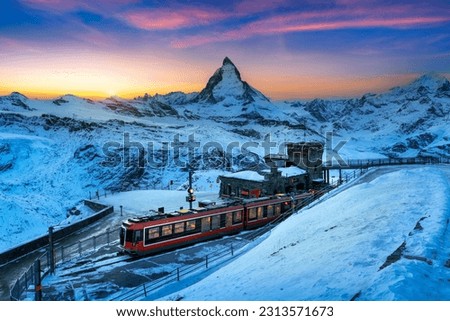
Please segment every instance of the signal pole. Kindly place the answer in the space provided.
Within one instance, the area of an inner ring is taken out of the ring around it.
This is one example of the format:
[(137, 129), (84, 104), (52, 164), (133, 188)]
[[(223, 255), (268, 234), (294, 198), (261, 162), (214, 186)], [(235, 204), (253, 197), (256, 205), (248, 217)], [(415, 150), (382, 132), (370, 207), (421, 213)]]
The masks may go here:
[(189, 169), (189, 187), (187, 191), (188, 192), (188, 196), (186, 197), (186, 201), (190, 202), (189, 203), (189, 209), (192, 210), (193, 208), (192, 204), (196, 199), (196, 198), (194, 194), (194, 190), (192, 186), (192, 174), (193, 174), (191, 169)]

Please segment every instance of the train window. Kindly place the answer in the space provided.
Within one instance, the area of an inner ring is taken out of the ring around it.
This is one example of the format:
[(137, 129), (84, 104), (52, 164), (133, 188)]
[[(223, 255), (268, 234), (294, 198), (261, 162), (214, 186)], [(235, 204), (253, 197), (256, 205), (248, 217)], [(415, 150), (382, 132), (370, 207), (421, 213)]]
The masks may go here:
[(257, 210), (257, 215), (258, 219), (262, 219), (263, 215), (263, 207), (258, 207)]
[(162, 227), (162, 236), (167, 236), (172, 234), (172, 225), (167, 225)]
[(241, 211), (235, 211), (237, 212), (233, 212), (233, 222), (234, 224), (242, 222), (242, 215)]
[(226, 227), (226, 214), (221, 214), (220, 217), (220, 226), (221, 228)]
[(233, 214), (231, 213), (227, 213), (226, 216), (226, 227), (228, 227), (232, 225), (233, 223)]
[(125, 235), (125, 241), (128, 242), (133, 242), (133, 236), (134, 230), (127, 229)]
[(281, 211), (281, 206), (280, 204), (276, 204), (274, 207), (275, 212), (275, 216), (276, 216), (280, 215)]
[(186, 224), (186, 231), (192, 231), (196, 229), (196, 221), (194, 220), (190, 220), (192, 221), (187, 221)]
[(208, 231), (210, 230), (211, 218), (212, 217), (204, 217), (206, 218), (202, 218), (201, 223), (201, 231), (203, 232)]
[(147, 245), (153, 241), (155, 239), (159, 238), (160, 236), (160, 229), (159, 227), (155, 227), (153, 228), (149, 228), (145, 229), (144, 236), (144, 244)]
[(159, 227), (155, 227), (157, 228), (151, 228), (147, 230), (148, 239), (158, 238), (160, 235)]
[(184, 222), (180, 222), (182, 223), (178, 223), (174, 224), (174, 233), (183, 233), (184, 231)]
[(212, 216), (211, 227), (212, 231), (213, 230), (220, 228), (220, 215), (214, 215), (216, 216)]
[(267, 208), (267, 217), (272, 217), (274, 212), (274, 208), (273, 205), (268, 205)]
[(250, 208), (248, 211), (248, 220), (255, 220), (257, 216), (257, 213), (256, 208)]

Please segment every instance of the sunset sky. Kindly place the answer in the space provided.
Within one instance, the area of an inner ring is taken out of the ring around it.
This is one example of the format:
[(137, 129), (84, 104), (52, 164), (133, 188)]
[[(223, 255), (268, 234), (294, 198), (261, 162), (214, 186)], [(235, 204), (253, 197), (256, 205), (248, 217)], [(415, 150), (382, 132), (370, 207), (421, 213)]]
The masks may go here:
[(432, 1), (278, 0), (269, 1), (243, 0), (216, 1), (210, 0), (178, 1), (115, 0), (0, 0), (0, 96), (16, 90), (30, 97), (54, 97), (69, 93), (89, 97), (105, 97), (115, 95), (126, 97), (175, 91), (193, 92), (201, 90), (211, 75), (221, 64), (224, 57), (228, 56), (240, 70), (242, 78), (272, 99), (357, 96), (367, 92), (379, 92), (407, 82), (424, 73), (435, 72), (450, 76), (450, 4), (448, 0)]

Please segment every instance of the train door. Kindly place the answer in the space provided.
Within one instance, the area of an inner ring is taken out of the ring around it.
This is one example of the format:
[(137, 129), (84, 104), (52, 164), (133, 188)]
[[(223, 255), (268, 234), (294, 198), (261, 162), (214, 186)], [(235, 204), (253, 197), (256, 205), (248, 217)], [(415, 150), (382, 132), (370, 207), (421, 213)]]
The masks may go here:
[(125, 240), (126, 228), (122, 226), (120, 230), (120, 234), (119, 236), (120, 240), (120, 244), (121, 246), (125, 246)]
[(211, 222), (211, 217), (204, 217), (203, 219), (202, 217), (201, 224), (201, 232), (206, 232), (210, 230)]
[(133, 236), (133, 245), (136, 245), (139, 241), (140, 243), (143, 239), (143, 230), (135, 230)]

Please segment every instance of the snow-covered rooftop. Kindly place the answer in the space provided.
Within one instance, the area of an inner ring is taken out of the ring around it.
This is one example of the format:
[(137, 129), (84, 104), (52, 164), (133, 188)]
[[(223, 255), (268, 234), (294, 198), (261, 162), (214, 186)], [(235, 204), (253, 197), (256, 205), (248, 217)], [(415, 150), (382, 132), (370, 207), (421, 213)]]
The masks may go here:
[(234, 178), (246, 180), (257, 181), (261, 182), (264, 181), (264, 176), (255, 171), (245, 170), (246, 171), (241, 171), (233, 173), (225, 174), (221, 176), (225, 177)]
[(292, 167), (288, 167), (278, 168), (278, 171), (280, 171), (282, 176), (285, 177), (289, 177), (301, 175), (307, 174), (305, 170), (295, 166), (290, 166)]
[[(279, 173), (280, 172), (281, 172), (281, 176), (286, 177), (291, 177), (296, 176), (303, 175), (307, 173), (306, 171), (300, 168), (295, 166), (290, 166), (292, 167), (281, 167), (277, 168)], [(265, 172), (269, 173), (271, 171), (269, 170), (263, 170), (263, 172)]]

